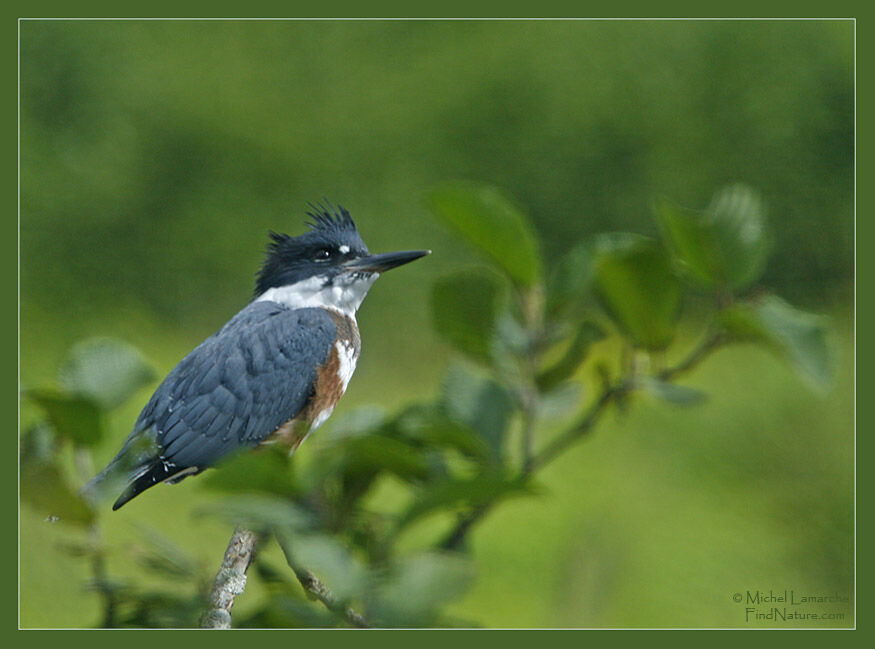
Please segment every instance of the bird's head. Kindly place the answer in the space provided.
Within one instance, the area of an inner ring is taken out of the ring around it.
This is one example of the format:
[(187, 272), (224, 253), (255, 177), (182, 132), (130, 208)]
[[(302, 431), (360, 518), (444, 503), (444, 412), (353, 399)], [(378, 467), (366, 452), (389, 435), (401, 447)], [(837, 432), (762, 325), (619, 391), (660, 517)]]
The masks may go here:
[(348, 211), (343, 208), (310, 204), (313, 211), (306, 213), (312, 220), (307, 224), (310, 231), (297, 237), (271, 232), (266, 258), (257, 276), (255, 299), (275, 301), (294, 308), (321, 306), (336, 309), (348, 315), (354, 314), (370, 287), (381, 273), (429, 254), (429, 250), (420, 250), (379, 254), (371, 254), (361, 237)]

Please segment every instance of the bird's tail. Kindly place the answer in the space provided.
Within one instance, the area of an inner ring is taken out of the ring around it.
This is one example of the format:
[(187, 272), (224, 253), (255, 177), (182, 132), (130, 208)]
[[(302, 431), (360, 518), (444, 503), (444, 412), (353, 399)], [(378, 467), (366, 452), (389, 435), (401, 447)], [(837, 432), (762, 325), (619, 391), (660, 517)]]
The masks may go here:
[(92, 507), (98, 507), (120, 491), (124, 491), (112, 509), (116, 509), (142, 490), (142, 488), (125, 498), (128, 493), (156, 463), (160, 464), (158, 447), (154, 431), (150, 429), (145, 431), (134, 431), (114, 459), (97, 475), (93, 478), (81, 489), (80, 494)]
[(188, 474), (184, 471), (181, 472), (177, 466), (170, 462), (158, 459), (153, 461), (148, 465), (140, 469), (129, 481), (124, 490), (112, 506), (114, 512), (130, 500), (147, 489), (157, 484), (165, 481), (169, 483), (180, 480)]

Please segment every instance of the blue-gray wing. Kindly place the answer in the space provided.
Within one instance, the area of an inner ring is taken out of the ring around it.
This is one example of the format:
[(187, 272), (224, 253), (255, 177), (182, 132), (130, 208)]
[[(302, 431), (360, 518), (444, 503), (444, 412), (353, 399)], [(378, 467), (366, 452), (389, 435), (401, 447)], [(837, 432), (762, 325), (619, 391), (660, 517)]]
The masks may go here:
[(326, 310), (317, 308), (291, 310), (269, 301), (254, 302), (183, 359), (158, 388), (136, 422), (134, 430), (155, 429), (163, 458), (182, 468), (210, 466), (227, 454), (245, 446), (255, 446), (301, 412), (311, 397), (318, 367), (326, 362), (336, 337), (336, 325)]
[[(256, 446), (301, 412), (312, 395), (319, 367), (327, 361), (336, 337), (336, 325), (328, 312), (321, 308), (289, 309), (271, 301), (252, 302), (219, 331), (187, 355), (166, 377), (142, 411), (125, 445), (106, 472), (119, 462), (131, 467), (131, 483), (113, 507), (117, 508), (148, 487), (174, 476), (202, 470), (241, 448)], [(143, 456), (135, 449), (145, 436), (149, 438), (153, 449)]]

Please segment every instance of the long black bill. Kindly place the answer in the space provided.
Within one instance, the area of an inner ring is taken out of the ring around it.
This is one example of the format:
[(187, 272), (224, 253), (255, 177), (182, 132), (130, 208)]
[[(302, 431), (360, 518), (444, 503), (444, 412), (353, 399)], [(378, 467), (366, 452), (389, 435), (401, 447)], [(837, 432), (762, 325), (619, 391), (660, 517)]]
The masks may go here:
[(344, 269), (349, 271), (372, 272), (381, 273), (388, 270), (405, 264), (430, 254), (431, 250), (417, 250), (370, 255), (344, 263)]

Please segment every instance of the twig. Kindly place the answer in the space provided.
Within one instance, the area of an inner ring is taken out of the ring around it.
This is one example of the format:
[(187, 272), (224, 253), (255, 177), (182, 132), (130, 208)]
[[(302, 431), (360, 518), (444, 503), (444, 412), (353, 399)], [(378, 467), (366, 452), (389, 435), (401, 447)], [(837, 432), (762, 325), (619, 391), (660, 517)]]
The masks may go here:
[(437, 547), (443, 550), (452, 551), (459, 549), (464, 542), (470, 529), (491, 510), (497, 501), (492, 501), (476, 508), (472, 511), (466, 514), (460, 515), (457, 525), (439, 542)]
[[(519, 478), (526, 479), (590, 433), (607, 407), (612, 402), (621, 400), (626, 394), (634, 388), (634, 382), (629, 378), (625, 378), (604, 389), (598, 398), (575, 424), (552, 440), (524, 466)], [(725, 336), (716, 332), (711, 332), (679, 363), (656, 374), (658, 378), (665, 381), (672, 380), (693, 369), (716, 350), (729, 341)], [(438, 547), (448, 550), (458, 549), (464, 542), (467, 535), (476, 523), (483, 519), (496, 503), (492, 502), (484, 504), (465, 515), (461, 516), (456, 525), (444, 539), (438, 543)]]
[(88, 527), (89, 542), (92, 548), (92, 554), (91, 561), (95, 587), (102, 595), (104, 602), (104, 613), (101, 628), (115, 628), (116, 624), (117, 603), (114, 590), (109, 582), (99, 527), (96, 522), (91, 522)]
[(697, 347), (692, 350), (685, 359), (676, 365), (665, 369), (658, 374), (658, 378), (664, 381), (671, 380), (691, 370), (701, 362), (709, 355), (728, 342), (728, 338), (723, 334), (719, 332), (709, 332), (702, 340)]
[(358, 628), (370, 628), (371, 626), (363, 616), (350, 607), (343, 605), (329, 588), (317, 577), (311, 571), (297, 567), (293, 567), (294, 572), (309, 598), (320, 601), (327, 609), (343, 618), (351, 625)]
[(231, 629), (231, 616), (230, 612), (236, 597), (244, 591), (246, 583), (246, 573), (254, 558), (257, 537), (255, 533), (239, 525), (233, 533), (224, 556), (221, 568), (218, 572), (209, 600), (209, 608), (201, 620), (201, 628), (222, 629)]
[(624, 381), (605, 390), (597, 400), (577, 423), (560, 435), (552, 440), (534, 458), (531, 465), (530, 475), (560, 455), (569, 447), (588, 434), (597, 422), (603, 411), (612, 401), (621, 397), (630, 389), (629, 383)]
[(522, 470), (525, 474), (530, 471), (534, 460), (534, 451), (533, 453), (535, 427), (537, 420), (537, 394), (533, 388), (526, 388), (520, 396), (523, 422), (521, 433), (521, 442)]
[[(606, 390), (581, 419), (578, 423), (552, 441), (540, 452), (532, 457), (524, 464), (520, 474), (520, 479), (526, 479), (566, 450), (570, 446), (575, 443), (590, 431), (607, 405), (613, 400), (623, 395), (629, 388), (627, 383), (623, 382)], [(469, 513), (461, 516), (455, 527), (438, 543), (438, 547), (445, 550), (456, 550), (463, 544), (467, 535), (473, 526), (484, 517), (495, 505), (495, 501), (479, 506)]]
[(360, 628), (370, 628), (371, 626), (364, 617), (349, 606), (345, 606), (329, 588), (311, 571), (298, 565), (292, 551), (291, 538), (277, 530), (277, 539), (289, 565), (309, 598), (320, 601), (328, 610), (344, 619), (352, 626)]
[[(94, 587), (100, 594), (103, 599), (103, 619), (101, 623), (101, 628), (114, 628), (116, 624), (117, 603), (114, 590), (109, 582), (104, 553), (101, 532), (96, 516), (89, 524), (87, 529), (91, 555), (91, 565)], [(88, 450), (77, 446), (74, 451), (74, 462), (83, 485), (87, 482), (93, 473), (92, 456)]]
[[(532, 466), (533, 471), (547, 464), (588, 433), (594, 427), (606, 406), (612, 401), (621, 398), (634, 387), (634, 381), (630, 378), (621, 381), (604, 391), (599, 398), (581, 419), (567, 431), (551, 441), (534, 459)], [(666, 368), (657, 374), (658, 378), (664, 381), (669, 381), (691, 370), (727, 341), (723, 334), (711, 332), (685, 358), (676, 365)]]
[(519, 395), (523, 413), (523, 426), (521, 432), (521, 454), (522, 472), (526, 473), (530, 470), (534, 457), (533, 453), (538, 397), (536, 382), (538, 363), (538, 355), (543, 344), (544, 330), (544, 296), (541, 287), (535, 286), (521, 293), (518, 297), (526, 328), (530, 335), (523, 364), (526, 384)]

